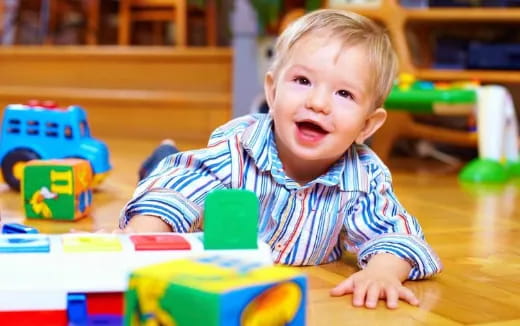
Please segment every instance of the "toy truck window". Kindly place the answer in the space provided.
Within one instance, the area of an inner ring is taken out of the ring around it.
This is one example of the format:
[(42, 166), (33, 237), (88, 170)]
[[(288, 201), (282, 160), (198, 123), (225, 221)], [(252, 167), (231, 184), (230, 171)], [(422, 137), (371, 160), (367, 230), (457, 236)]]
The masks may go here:
[(12, 134), (18, 134), (20, 133), (20, 129), (21, 121), (18, 119), (9, 119), (7, 125), (7, 133)]
[(45, 135), (49, 137), (58, 137), (58, 124), (54, 122), (47, 122), (45, 125)]
[(64, 128), (64, 137), (67, 139), (72, 139), (73, 137), (73, 131), (71, 126), (70, 125), (66, 125)]
[(86, 121), (84, 120), (83, 119), (80, 123), (80, 131), (81, 137), (90, 137), (90, 134), (89, 127)]
[(39, 128), (40, 124), (39, 121), (33, 120), (28, 120), (27, 123), (27, 134), (30, 135), (38, 135), (39, 133)]

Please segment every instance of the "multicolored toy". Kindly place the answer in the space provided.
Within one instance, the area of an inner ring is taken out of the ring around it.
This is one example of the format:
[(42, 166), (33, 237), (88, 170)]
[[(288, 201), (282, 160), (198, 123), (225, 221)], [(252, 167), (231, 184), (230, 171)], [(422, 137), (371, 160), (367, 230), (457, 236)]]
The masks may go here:
[(414, 113), (432, 113), (444, 115), (450, 115), (473, 114), (477, 117), (479, 158), (471, 162), (461, 171), (459, 178), (466, 182), (501, 183), (505, 182), (511, 178), (520, 177), (520, 160), (518, 148), (518, 129), (513, 102), (509, 91), (504, 86), (492, 85), (481, 86), (474, 82), (439, 83), (435, 84), (427, 81), (418, 81), (405, 74), (392, 90), (385, 103), (385, 108), (391, 110), (404, 110)]
[(92, 170), (89, 161), (78, 159), (63, 159), (61, 160), (37, 160), (29, 161), (25, 166), (23, 172), (21, 193), (26, 217), (40, 219), (75, 220), (88, 215), (92, 201), (92, 191), (91, 186), (93, 179)]
[[(272, 265), (271, 251), (268, 245), (258, 240), (258, 233), (242, 233), (240, 228), (232, 228), (225, 234), (220, 234), (221, 230), (210, 220), (203, 233), (97, 234), (71, 234), (57, 235), (35, 234), (4, 234), (0, 235), (0, 320), (1, 326), (36, 325), (42, 326), (79, 325), (121, 325), (123, 317), (123, 296), (128, 286), (128, 280), (132, 271), (150, 265), (183, 258), (219, 257), (228, 262), (241, 261), (244, 266), (265, 266)], [(235, 207), (234, 211), (229, 210), (206, 213), (205, 218), (223, 220), (236, 225), (258, 223), (258, 199), (255, 205), (243, 206), (243, 202), (251, 199), (252, 193), (246, 191), (230, 190), (218, 190), (211, 196), (214, 203), (225, 202)], [(207, 247), (203, 238), (218, 239), (218, 235), (225, 243), (226, 250), (215, 249), (223, 246), (210, 240), (211, 248)], [(229, 241), (223, 237), (240, 238), (234, 247), (228, 247)], [(211, 203), (204, 211), (219, 208)], [(224, 218), (218, 213), (232, 214)], [(15, 226), (15, 231), (20, 230), (20, 226)], [(196, 271), (185, 270), (188, 274)], [(255, 246), (250, 245), (254, 240)]]
[(472, 161), (462, 170), (459, 176), (462, 181), (471, 182), (487, 182), (502, 183), (514, 178), (520, 178), (520, 161), (518, 137), (518, 124), (514, 106), (511, 95), (506, 87), (495, 85), (489, 85), (477, 88), (478, 99), (477, 112), (478, 140), (479, 158)]
[(128, 289), (125, 295), (125, 326), (145, 325), (184, 326), (198, 325), (219, 326), (305, 325), (305, 312), (307, 285), (305, 276), (294, 269), (278, 266), (265, 267), (247, 260), (218, 256), (209, 256), (199, 258), (178, 260), (147, 267), (134, 271), (130, 278)]
[[(117, 235), (109, 234), (72, 234), (56, 235), (34, 234), (7, 234), (0, 236), (0, 260), (2, 264), (0, 271), (0, 325), (23, 325), (20, 320), (33, 320), (25, 325), (67, 325), (70, 319), (77, 319), (78, 315), (72, 315), (77, 304), (70, 296), (79, 294), (84, 296), (84, 308), (104, 299), (119, 307), (116, 311), (102, 311), (85, 313), (83, 321), (100, 314), (118, 315), (121, 319), (123, 310), (123, 294), (127, 288), (129, 275), (133, 270), (153, 264), (188, 257), (218, 256), (233, 260), (242, 260), (255, 266), (270, 265), (272, 261), (270, 249), (265, 243), (258, 243), (258, 249), (208, 250), (203, 247), (202, 233), (174, 234), (154, 234)], [(45, 314), (49, 314), (49, 320), (44, 319)], [(55, 320), (63, 320), (60, 324)]]
[(99, 140), (91, 137), (85, 110), (78, 106), (70, 106), (62, 109), (52, 102), (42, 102), (32, 101), (27, 105), (15, 104), (7, 106), (3, 113), (3, 121), (0, 127), (0, 162), (3, 178), (10, 187), (15, 190), (20, 190), (20, 182), (22, 174), (22, 168), (27, 161), (38, 159), (79, 158), (89, 161), (94, 173), (94, 186), (102, 181), (111, 168), (107, 146)]

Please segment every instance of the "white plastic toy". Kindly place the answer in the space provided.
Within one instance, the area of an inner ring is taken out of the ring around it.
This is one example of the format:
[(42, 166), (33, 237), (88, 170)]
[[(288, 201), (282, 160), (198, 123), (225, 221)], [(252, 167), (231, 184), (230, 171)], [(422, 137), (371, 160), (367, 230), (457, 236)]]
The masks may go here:
[(62, 310), (68, 311), (68, 293), (121, 293), (126, 290), (130, 273), (137, 268), (174, 259), (202, 256), (210, 254), (248, 261), (260, 265), (272, 265), (270, 248), (264, 243), (258, 242), (258, 249), (234, 250), (205, 250), (202, 241), (202, 233), (189, 233), (185, 234), (171, 233), (151, 234), (120, 235), (110, 234), (76, 234), (54, 235), (30, 234), (8, 234), (0, 236), (0, 261), (2, 262), (0, 270), (0, 321), (4, 320), (2, 313), (16, 311), (25, 313)]

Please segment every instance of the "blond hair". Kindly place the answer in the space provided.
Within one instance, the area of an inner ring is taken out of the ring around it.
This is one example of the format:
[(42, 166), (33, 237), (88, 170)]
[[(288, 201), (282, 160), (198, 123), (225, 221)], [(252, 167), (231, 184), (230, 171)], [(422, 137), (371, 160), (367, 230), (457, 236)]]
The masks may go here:
[(397, 72), (397, 58), (388, 35), (384, 29), (371, 20), (355, 13), (341, 10), (321, 9), (307, 14), (294, 21), (283, 31), (276, 42), (274, 59), (271, 68), (274, 73), (278, 72), (290, 55), (290, 51), (296, 42), (304, 36), (313, 32), (320, 31), (320, 37), (330, 36), (342, 40), (344, 45), (364, 45), (367, 52), (368, 60), (373, 69), (371, 78), (375, 87), (374, 107), (381, 107), (390, 91)]

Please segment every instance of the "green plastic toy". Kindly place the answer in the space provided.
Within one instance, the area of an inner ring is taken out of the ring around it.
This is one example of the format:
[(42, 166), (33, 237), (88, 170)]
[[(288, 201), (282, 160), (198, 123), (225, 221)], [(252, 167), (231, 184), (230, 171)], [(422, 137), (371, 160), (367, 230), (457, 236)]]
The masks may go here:
[(205, 249), (256, 249), (258, 246), (258, 227), (259, 205), (257, 196), (252, 192), (244, 190), (232, 189), (216, 190), (208, 194), (205, 202), (203, 243)]

